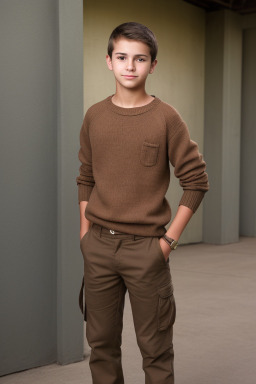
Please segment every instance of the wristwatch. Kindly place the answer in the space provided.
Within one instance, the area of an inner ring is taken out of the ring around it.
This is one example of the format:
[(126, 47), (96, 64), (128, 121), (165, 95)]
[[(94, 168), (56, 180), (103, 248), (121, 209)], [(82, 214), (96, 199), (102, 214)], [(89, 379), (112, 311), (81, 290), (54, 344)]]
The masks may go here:
[(165, 240), (166, 242), (170, 247), (173, 251), (174, 250), (176, 249), (178, 245), (178, 241), (175, 240), (169, 237), (168, 237), (165, 233), (162, 238), (163, 238), (164, 242)]

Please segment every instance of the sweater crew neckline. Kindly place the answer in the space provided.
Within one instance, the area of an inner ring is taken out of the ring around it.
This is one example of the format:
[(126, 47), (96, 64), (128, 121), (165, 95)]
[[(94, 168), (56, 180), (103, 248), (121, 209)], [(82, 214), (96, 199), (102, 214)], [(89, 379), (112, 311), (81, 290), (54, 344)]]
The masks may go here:
[(106, 101), (109, 108), (114, 112), (120, 115), (124, 115), (129, 116), (139, 115), (144, 113), (156, 107), (161, 101), (159, 98), (155, 97), (154, 98), (151, 102), (145, 105), (138, 107), (126, 108), (115, 105), (112, 101), (113, 94), (112, 96), (107, 97)]

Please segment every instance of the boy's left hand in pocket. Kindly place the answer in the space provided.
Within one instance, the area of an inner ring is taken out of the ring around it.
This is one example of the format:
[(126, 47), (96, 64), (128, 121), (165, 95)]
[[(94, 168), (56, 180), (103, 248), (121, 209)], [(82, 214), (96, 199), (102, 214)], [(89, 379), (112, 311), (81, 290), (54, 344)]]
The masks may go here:
[(167, 261), (170, 254), (171, 250), (170, 246), (161, 238), (160, 237), (159, 243), (161, 248), (166, 261)]

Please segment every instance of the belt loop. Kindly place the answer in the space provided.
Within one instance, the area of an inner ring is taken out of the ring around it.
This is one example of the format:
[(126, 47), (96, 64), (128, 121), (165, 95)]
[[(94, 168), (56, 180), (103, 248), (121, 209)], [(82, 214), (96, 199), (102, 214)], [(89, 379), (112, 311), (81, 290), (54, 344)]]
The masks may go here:
[(133, 239), (135, 242), (136, 238), (136, 235), (133, 235)]
[(101, 238), (102, 232), (102, 226), (100, 226), (100, 231), (99, 235)]

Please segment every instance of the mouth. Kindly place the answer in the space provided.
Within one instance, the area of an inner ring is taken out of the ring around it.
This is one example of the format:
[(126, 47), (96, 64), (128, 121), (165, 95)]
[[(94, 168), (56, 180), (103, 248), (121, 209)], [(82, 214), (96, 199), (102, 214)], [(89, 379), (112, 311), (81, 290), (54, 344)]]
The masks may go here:
[(122, 75), (124, 78), (129, 79), (133, 79), (137, 77), (138, 76), (130, 75)]

